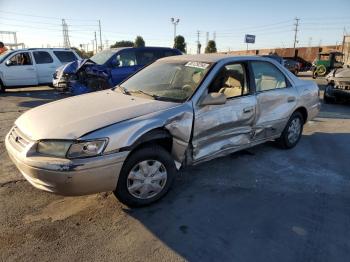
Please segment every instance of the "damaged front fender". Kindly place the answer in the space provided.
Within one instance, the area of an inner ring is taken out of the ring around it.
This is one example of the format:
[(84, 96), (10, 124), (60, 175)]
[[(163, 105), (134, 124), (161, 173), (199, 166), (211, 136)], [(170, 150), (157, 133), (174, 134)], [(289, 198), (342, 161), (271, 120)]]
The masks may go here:
[(166, 110), (123, 121), (95, 131), (81, 138), (82, 139), (91, 139), (99, 137), (109, 137), (109, 142), (105, 150), (106, 154), (122, 150), (129, 150), (141, 140), (141, 138), (153, 130), (160, 129), (166, 130), (170, 135), (172, 139), (171, 153), (176, 163), (182, 163), (185, 161), (186, 151), (188, 149), (191, 136), (193, 121), (193, 111), (192, 102), (188, 102)]

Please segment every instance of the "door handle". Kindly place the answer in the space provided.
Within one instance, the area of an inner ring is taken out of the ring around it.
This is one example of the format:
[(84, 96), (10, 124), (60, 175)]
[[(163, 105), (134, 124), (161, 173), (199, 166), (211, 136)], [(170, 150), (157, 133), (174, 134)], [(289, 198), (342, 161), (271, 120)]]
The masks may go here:
[(287, 102), (290, 103), (295, 101), (296, 99), (296, 97), (288, 97)]
[(27, 68), (26, 70), (30, 71), (34, 71), (34, 68)]
[(243, 113), (249, 113), (253, 111), (253, 107), (247, 107), (243, 109)]

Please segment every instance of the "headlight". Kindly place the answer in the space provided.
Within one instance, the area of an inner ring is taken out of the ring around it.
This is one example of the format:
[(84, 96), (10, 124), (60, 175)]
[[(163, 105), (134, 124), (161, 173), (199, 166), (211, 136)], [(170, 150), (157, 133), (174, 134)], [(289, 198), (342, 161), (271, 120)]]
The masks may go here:
[(39, 141), (37, 148), (37, 152), (44, 155), (60, 157), (75, 158), (79, 158), (95, 156), (100, 155), (103, 151), (108, 141), (107, 139), (97, 139), (99, 140), (83, 141), (69, 141), (49, 140)]
[(68, 150), (72, 143), (71, 141), (67, 141), (49, 140), (39, 141), (37, 148), (37, 152), (41, 154), (52, 156), (63, 157), (65, 157)]
[(79, 141), (72, 144), (67, 154), (67, 158), (78, 158), (96, 156), (101, 154), (105, 148), (107, 144), (107, 139), (98, 139), (100, 140), (86, 141)]

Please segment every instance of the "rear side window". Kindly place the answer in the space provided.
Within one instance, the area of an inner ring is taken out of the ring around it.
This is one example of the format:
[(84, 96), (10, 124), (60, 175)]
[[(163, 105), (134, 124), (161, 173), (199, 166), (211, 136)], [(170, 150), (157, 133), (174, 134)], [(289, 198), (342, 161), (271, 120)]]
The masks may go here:
[(36, 64), (43, 64), (52, 63), (53, 61), (52, 57), (51, 56), (48, 52), (42, 51), (34, 51), (33, 54)]
[(256, 87), (256, 92), (262, 91), (266, 91), (281, 88), (286, 88), (287, 86), (287, 82), (284, 74), (274, 65), (268, 62), (260, 61), (255, 61), (251, 63), (254, 75)]
[(138, 51), (137, 54), (137, 60), (139, 65), (146, 65), (151, 63), (159, 58), (159, 56), (156, 51), (152, 50), (145, 50), (143, 51)]
[(164, 57), (173, 56), (177, 55), (181, 55), (176, 51), (172, 50), (166, 50), (162, 51), (163, 58)]
[(59, 61), (63, 63), (67, 62), (71, 62), (77, 60), (77, 58), (73, 52), (69, 51), (53, 51), (56, 56), (59, 60)]

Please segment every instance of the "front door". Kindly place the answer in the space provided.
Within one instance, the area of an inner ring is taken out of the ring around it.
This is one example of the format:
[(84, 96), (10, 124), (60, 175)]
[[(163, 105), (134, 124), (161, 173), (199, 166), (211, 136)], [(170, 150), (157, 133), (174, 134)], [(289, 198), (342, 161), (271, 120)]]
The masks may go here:
[(32, 58), (29, 52), (18, 52), (13, 55), (5, 62), (3, 75), (4, 74), (5, 85), (10, 86), (38, 85), (37, 74), (35, 66), (33, 64)]
[(259, 141), (257, 140), (266, 139), (278, 135), (282, 132), (288, 120), (295, 108), (297, 101), (297, 92), (285, 76), (276, 66), (269, 62), (263, 61), (252, 61), (251, 65), (254, 76), (256, 90), (257, 104), (256, 127), (254, 140)]
[(208, 89), (208, 93), (224, 93), (227, 99), (226, 103), (222, 105), (210, 105), (197, 108), (195, 112), (193, 136), (192, 140), (193, 154), (193, 158), (194, 162), (211, 159), (240, 149), (249, 145), (253, 132), (256, 108), (256, 98), (251, 89), (249, 83), (246, 65), (242, 63), (234, 63), (225, 66), (221, 69)]
[(113, 85), (117, 85), (118, 84), (138, 70), (139, 68), (136, 58), (136, 55), (134, 49), (124, 49), (126, 50), (122, 50), (115, 55), (116, 56), (111, 59), (115, 59), (117, 63), (111, 63), (113, 64), (117, 64), (117, 66), (113, 66), (112, 71), (111, 69), (112, 81)]

